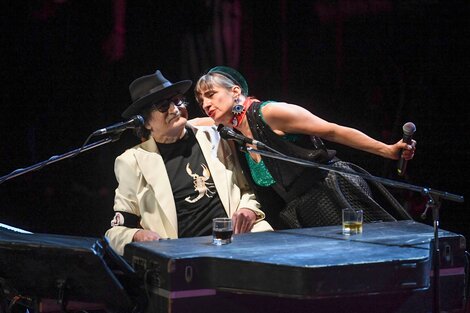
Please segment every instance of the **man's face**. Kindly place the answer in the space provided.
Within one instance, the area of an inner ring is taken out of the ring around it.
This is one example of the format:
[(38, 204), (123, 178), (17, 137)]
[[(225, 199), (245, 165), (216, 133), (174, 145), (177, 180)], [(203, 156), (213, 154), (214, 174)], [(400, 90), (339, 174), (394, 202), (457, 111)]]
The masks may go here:
[(152, 136), (157, 141), (170, 137), (179, 137), (182, 133), (188, 119), (188, 115), (185, 103), (182, 96), (178, 95), (170, 99), (162, 101), (153, 106), (154, 107), (146, 124), (146, 128), (150, 130)]

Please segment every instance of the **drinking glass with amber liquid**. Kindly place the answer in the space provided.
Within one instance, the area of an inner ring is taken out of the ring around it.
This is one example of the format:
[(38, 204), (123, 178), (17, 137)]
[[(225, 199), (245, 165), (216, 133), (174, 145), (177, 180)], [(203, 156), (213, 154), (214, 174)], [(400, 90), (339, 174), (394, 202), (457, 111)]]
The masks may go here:
[(342, 233), (345, 235), (351, 235), (358, 234), (362, 233), (363, 223), (363, 211), (359, 209), (358, 209), (347, 208), (342, 210)]

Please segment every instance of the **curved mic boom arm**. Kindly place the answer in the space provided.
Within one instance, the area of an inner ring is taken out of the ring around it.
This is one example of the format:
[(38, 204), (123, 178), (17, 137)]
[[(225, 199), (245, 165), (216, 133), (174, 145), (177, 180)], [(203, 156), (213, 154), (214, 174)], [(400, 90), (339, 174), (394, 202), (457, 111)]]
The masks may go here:
[(464, 202), (464, 198), (463, 196), (433, 189), (405, 183), (368, 174), (346, 171), (345, 169), (335, 168), (331, 166), (305, 160), (284, 155), (285, 154), (280, 155), (272, 152), (254, 149), (250, 147), (246, 147), (246, 151), (259, 154), (262, 156), (278, 159), (301, 165), (307, 167), (316, 168), (329, 171), (345, 174), (358, 176), (368, 180), (378, 182), (390, 186), (409, 190), (418, 192), (424, 195), (435, 195), (458, 203)]

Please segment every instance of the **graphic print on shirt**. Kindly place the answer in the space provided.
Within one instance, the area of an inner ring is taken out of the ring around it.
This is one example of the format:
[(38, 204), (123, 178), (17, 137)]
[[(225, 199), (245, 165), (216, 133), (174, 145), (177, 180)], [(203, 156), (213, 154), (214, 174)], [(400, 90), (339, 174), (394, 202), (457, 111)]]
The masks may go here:
[(189, 163), (186, 166), (186, 173), (193, 178), (194, 190), (200, 194), (195, 198), (190, 200), (190, 196), (186, 197), (185, 201), (192, 203), (196, 202), (201, 199), (204, 195), (210, 198), (212, 198), (216, 192), (215, 184), (206, 181), (210, 179), (211, 175), (209, 170), (205, 164), (201, 164), (203, 171), (201, 176), (191, 170)]

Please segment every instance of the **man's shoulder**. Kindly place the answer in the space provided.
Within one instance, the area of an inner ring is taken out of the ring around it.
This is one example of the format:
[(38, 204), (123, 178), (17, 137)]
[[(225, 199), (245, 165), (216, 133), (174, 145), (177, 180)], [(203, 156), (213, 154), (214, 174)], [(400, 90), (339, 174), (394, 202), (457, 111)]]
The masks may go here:
[(147, 152), (149, 149), (149, 145), (151, 145), (153, 141), (152, 137), (148, 140), (140, 143), (135, 145), (135, 146), (128, 148), (117, 157), (118, 158), (123, 159), (134, 158), (135, 153), (143, 152)]
[(129, 148), (116, 157), (116, 162), (119, 161), (128, 163), (134, 160), (135, 159), (134, 155), (135, 155), (136, 148), (137, 146), (131, 148)]
[(193, 131), (196, 135), (197, 138), (198, 136), (198, 135), (202, 133), (203, 134), (210, 140), (220, 140), (220, 136), (215, 125), (207, 126), (198, 126), (188, 125), (189, 129)]
[(187, 125), (196, 126), (215, 126), (215, 124), (213, 120), (209, 117), (195, 117), (197, 118), (193, 118), (187, 121)]

